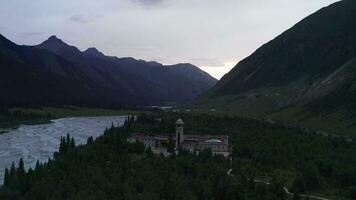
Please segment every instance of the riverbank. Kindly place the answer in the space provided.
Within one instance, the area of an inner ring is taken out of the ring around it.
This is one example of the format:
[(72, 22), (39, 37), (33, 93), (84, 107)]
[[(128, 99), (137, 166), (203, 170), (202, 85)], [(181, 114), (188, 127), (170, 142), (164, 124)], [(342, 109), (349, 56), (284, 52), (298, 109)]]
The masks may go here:
[(112, 109), (92, 108), (67, 106), (59, 108), (52, 107), (30, 108), (12, 108), (5, 112), (0, 114), (0, 134), (2, 134), (17, 128), (21, 125), (25, 125), (46, 124), (51, 123), (51, 120), (68, 117), (92, 117), (105, 116), (109, 116), (132, 115), (140, 112), (137, 110), (118, 110)]
[(20, 111), (26, 114), (30, 114), (49, 115), (53, 117), (53, 118), (74, 117), (85, 117), (106, 116), (112, 116), (123, 115), (132, 114), (136, 114), (140, 111), (135, 110), (123, 109), (112, 109), (96, 108), (80, 107), (70, 106), (67, 106), (58, 108), (54, 107), (50, 107), (32, 108), (13, 108), (9, 110), (14, 111)]
[(25, 125), (42, 124), (50, 123), (52, 118), (51, 116), (42, 115), (34, 114), (25, 114), (21, 112), (8, 112), (6, 113), (0, 113), (0, 134), (2, 134), (14, 129), (18, 128), (21, 124)]
[(27, 170), (30, 167), (34, 168), (37, 160), (43, 163), (48, 161), (48, 158), (53, 156), (53, 153), (59, 149), (60, 137), (69, 133), (74, 138), (77, 145), (84, 144), (87, 142), (88, 137), (93, 137), (95, 138), (103, 134), (104, 130), (113, 124), (116, 126), (121, 126), (124, 122), (127, 116), (103, 116), (99, 117), (75, 117), (55, 119), (50, 124), (31, 125), (22, 126), (18, 129), (11, 129), (8, 133), (0, 135), (0, 185), (2, 184), (5, 167), (10, 167), (12, 162), (17, 163), (21, 157), (23, 159)]

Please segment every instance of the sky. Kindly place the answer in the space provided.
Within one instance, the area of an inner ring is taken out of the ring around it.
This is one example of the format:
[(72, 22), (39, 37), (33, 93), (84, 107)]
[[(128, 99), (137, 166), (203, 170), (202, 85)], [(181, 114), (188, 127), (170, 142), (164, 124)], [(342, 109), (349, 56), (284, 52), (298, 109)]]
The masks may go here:
[(305, 17), (323, 7), (335, 2), (337, 0), (1, 0), (0, 7), (0, 33), (17, 44), (34, 45), (42, 42), (52, 35), (55, 35), (67, 43), (84, 50), (90, 47), (95, 47), (107, 55), (122, 57), (133, 57), (150, 61), (154, 60), (164, 64), (191, 63), (199, 67), (213, 76), (219, 79), (233, 68), (239, 61), (252, 53), (259, 47), (283, 32)]

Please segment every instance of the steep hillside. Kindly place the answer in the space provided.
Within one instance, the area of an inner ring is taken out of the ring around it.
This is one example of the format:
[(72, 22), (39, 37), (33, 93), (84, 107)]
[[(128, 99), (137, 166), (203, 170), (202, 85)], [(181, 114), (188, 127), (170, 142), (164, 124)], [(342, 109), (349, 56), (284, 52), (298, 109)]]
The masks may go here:
[(341, 121), (349, 120), (346, 126), (351, 127), (355, 123), (352, 119), (356, 112), (355, 90), (356, 50), (356, 16), (356, 1), (344, 0), (324, 8), (309, 16), (273, 40), (264, 45), (251, 55), (239, 63), (213, 88), (202, 96), (198, 102), (201, 106), (218, 108), (228, 110), (235, 110), (238, 114), (262, 117), (270, 117), (286, 121), (290, 120), (294, 122), (307, 121), (314, 118), (326, 118)]
[(294, 82), (302, 78), (308, 81), (312, 81), (326, 76), (332, 73), (346, 63), (356, 55), (356, 21), (354, 20), (356, 16), (356, 1), (345, 0), (332, 5), (319, 11), (303, 20), (273, 40), (263, 46), (250, 56), (242, 61), (228, 74), (217, 85), (215, 93), (217, 96), (229, 94), (234, 94), (258, 88), (269, 86), (283, 86), (289, 83)]

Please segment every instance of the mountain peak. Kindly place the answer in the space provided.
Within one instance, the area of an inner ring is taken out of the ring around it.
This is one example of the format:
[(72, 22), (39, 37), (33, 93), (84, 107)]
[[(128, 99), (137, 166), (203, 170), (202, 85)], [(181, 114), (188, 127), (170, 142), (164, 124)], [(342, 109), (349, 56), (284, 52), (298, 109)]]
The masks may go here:
[(105, 56), (105, 55), (94, 47), (90, 47), (92, 48), (89, 48), (83, 52), (86, 54), (97, 57), (101, 57)]
[(48, 40), (59, 40), (59, 38), (55, 35), (53, 35), (49, 37)]
[(45, 41), (40, 45), (44, 46), (42, 45), (49, 46), (47, 45), (54, 46), (68, 46), (67, 44), (60, 39), (55, 35), (50, 36), (46, 41)]
[(53, 35), (51, 36), (47, 39), (47, 42), (51, 42), (54, 43), (52, 42), (61, 43), (65, 43), (55, 35)]
[(82, 52), (77, 48), (75, 46), (71, 46), (64, 42), (56, 36), (54, 35), (50, 37), (47, 40), (36, 46), (37, 48), (44, 49), (51, 51), (51, 52), (64, 57), (68, 59), (68, 60), (72, 60), (80, 56)]

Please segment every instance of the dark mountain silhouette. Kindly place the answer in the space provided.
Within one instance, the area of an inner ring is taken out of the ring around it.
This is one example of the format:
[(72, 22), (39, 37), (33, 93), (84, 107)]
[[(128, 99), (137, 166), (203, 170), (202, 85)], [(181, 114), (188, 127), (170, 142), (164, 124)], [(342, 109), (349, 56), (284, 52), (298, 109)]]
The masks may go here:
[[(102, 105), (115, 103), (109, 91), (94, 84), (90, 78), (81, 73), (75, 66), (66, 60), (56, 55), (44, 50), (40, 50), (34, 47), (20, 46), (16, 45), (0, 35), (0, 39), (1, 43), (0, 48), (0, 102), (12, 105), (65, 105), (69, 104), (80, 105), (93, 105), (101, 101), (99, 96), (103, 96)], [(112, 95), (115, 96), (114, 92)]]
[(216, 80), (196, 67), (188, 64), (183, 64), (171, 66), (165, 66), (131, 58), (121, 58), (106, 56), (94, 48), (90, 48), (83, 52), (73, 46), (68, 45), (54, 35), (38, 46), (18, 46), (1, 35), (0, 40), (0, 102), (12, 105), (74, 105), (97, 106), (128, 105), (155, 105), (167, 102), (188, 102), (201, 93), (215, 84)]
[(85, 51), (84, 52), (85, 54), (90, 55), (94, 57), (102, 58), (106, 56), (101, 52), (96, 49), (97, 48), (92, 47), (90, 48), (89, 48)]

